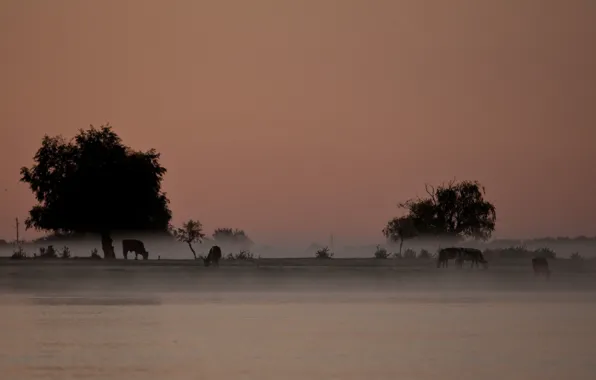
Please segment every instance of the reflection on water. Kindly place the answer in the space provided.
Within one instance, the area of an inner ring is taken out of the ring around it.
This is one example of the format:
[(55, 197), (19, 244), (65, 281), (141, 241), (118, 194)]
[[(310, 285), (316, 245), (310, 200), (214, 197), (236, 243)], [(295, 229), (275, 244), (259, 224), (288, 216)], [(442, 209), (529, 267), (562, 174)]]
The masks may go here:
[(3, 379), (27, 380), (32, 379), (144, 379), (432, 379), (595, 379), (593, 360), (596, 356), (596, 305), (593, 293), (560, 293), (556, 295), (532, 293), (446, 293), (425, 291), (416, 293), (313, 292), (173, 293), (91, 295), (33, 294), (9, 295), (0, 298), (0, 314), (2, 318), (2, 338), (0, 342), (0, 371)]

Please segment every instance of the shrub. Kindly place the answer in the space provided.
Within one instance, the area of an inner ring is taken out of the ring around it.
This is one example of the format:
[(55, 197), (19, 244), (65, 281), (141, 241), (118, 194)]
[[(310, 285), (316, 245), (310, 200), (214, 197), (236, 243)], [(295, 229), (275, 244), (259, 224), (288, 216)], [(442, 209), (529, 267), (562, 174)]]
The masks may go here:
[(247, 250), (241, 250), (238, 254), (234, 255), (233, 253), (229, 253), (225, 258), (228, 260), (254, 260), (254, 254)]
[(416, 253), (417, 252), (412, 249), (406, 249), (404, 253), (403, 254), (403, 258), (406, 259), (415, 259), (417, 255)]
[(583, 257), (578, 253), (580, 252), (574, 252), (570, 257), (570, 259), (575, 260), (583, 260)]
[(10, 259), (19, 260), (28, 258), (26, 253), (20, 245), (19, 247), (14, 250), (12, 255), (11, 255)]
[(325, 247), (320, 249), (315, 252), (315, 257), (319, 259), (331, 259), (333, 256), (333, 254), (328, 247)]
[(419, 254), (418, 257), (420, 259), (431, 259), (432, 257), (432, 256), (429, 251), (425, 250), (427, 249), (422, 249)]
[(538, 257), (543, 257), (549, 259), (556, 259), (556, 253), (552, 250), (548, 248), (541, 248), (539, 249), (534, 251), (535, 256)]
[(387, 259), (389, 258), (391, 254), (384, 248), (379, 245), (376, 246), (376, 252), (375, 250), (374, 257), (377, 259)]
[(39, 248), (39, 254), (36, 258), (45, 259), (51, 259), (58, 258), (58, 256), (55, 250), (52, 245), (50, 245), (46, 248), (42, 247)]
[(60, 258), (64, 259), (68, 259), (71, 258), (70, 249), (66, 246), (64, 246), (61, 253)]
[(103, 258), (98, 254), (98, 250), (95, 248), (93, 249), (92, 249), (90, 258), (93, 259), (97, 260), (101, 260)]

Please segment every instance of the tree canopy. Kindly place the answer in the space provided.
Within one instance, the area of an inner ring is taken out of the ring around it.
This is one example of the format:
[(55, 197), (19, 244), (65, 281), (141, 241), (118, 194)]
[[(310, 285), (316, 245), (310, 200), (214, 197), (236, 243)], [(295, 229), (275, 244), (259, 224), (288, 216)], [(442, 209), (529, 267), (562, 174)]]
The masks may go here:
[[(411, 237), (410, 232), (415, 231), (415, 236), (426, 237), (437, 237), (458, 239), (467, 238), (486, 240), (490, 238), (495, 228), (496, 220), (496, 210), (493, 204), (484, 199), (485, 189), (478, 181), (462, 181), (458, 183), (452, 182), (436, 187), (426, 186), (428, 197), (412, 199), (397, 205), (407, 212), (405, 219), (395, 218), (389, 221), (383, 232), (387, 237), (398, 236), (403, 230), (403, 226), (407, 225), (407, 235)], [(405, 221), (409, 223), (397, 223)]]
[(27, 228), (60, 232), (95, 233), (101, 234), (105, 258), (115, 258), (110, 233), (118, 231), (167, 231), (171, 216), (166, 195), (161, 190), (161, 185), (166, 169), (159, 164), (160, 154), (153, 149), (145, 152), (133, 150), (124, 144), (110, 125), (97, 128), (92, 126), (86, 130), (82, 130), (69, 142), (61, 136), (50, 137), (46, 135), (34, 157), (34, 165), (21, 168), (21, 181), (29, 185), (38, 203), (30, 211), (25, 223)]

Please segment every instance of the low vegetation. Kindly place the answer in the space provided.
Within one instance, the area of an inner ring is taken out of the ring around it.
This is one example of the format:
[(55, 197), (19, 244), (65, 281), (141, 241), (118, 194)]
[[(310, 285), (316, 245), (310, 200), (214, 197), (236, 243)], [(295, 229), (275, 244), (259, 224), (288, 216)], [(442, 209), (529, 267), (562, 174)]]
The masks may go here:
[(254, 254), (247, 250), (241, 250), (240, 252), (236, 254), (230, 253), (224, 258), (227, 260), (255, 260)]
[(387, 259), (391, 257), (391, 254), (386, 250), (388, 249), (383, 248), (379, 245), (376, 246), (376, 252), (375, 250), (374, 257), (377, 259)]
[(318, 249), (315, 253), (315, 257), (318, 259), (329, 259), (333, 258), (334, 254), (328, 247), (324, 247), (320, 249)]

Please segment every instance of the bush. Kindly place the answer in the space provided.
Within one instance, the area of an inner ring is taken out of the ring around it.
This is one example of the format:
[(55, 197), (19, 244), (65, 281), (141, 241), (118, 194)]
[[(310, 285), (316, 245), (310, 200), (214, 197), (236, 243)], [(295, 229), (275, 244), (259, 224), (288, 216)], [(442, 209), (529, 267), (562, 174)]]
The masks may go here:
[(35, 257), (37, 258), (44, 259), (53, 259), (58, 258), (58, 256), (55, 250), (52, 245), (50, 245), (46, 248), (42, 247), (39, 248), (39, 255)]
[(430, 252), (425, 249), (422, 249), (419, 254), (418, 257), (420, 259), (431, 259), (433, 257), (430, 253)]
[(406, 249), (406, 250), (403, 254), (403, 258), (406, 259), (415, 259), (417, 255), (416, 253), (417, 252), (412, 249)]
[(101, 260), (103, 258), (98, 254), (98, 250), (95, 248), (93, 249), (92, 249), (90, 258), (93, 259), (97, 260)]
[(12, 255), (11, 255), (10, 259), (19, 260), (25, 259), (27, 258), (27, 254), (26, 253), (20, 245), (19, 247), (14, 250)]
[(583, 257), (578, 253), (580, 252), (574, 252), (570, 257), (570, 259), (575, 260), (583, 260)]
[(247, 250), (241, 250), (238, 254), (234, 255), (233, 253), (229, 253), (226, 257), (227, 260), (253, 260), (255, 259), (254, 254)]
[(68, 259), (71, 258), (70, 249), (66, 246), (64, 246), (61, 253), (60, 258), (64, 259)]
[(325, 247), (320, 249), (315, 252), (315, 257), (319, 259), (329, 259), (333, 258), (333, 254), (328, 247)]
[(387, 250), (379, 245), (376, 246), (376, 252), (375, 250), (374, 257), (377, 259), (388, 259), (391, 255)]

